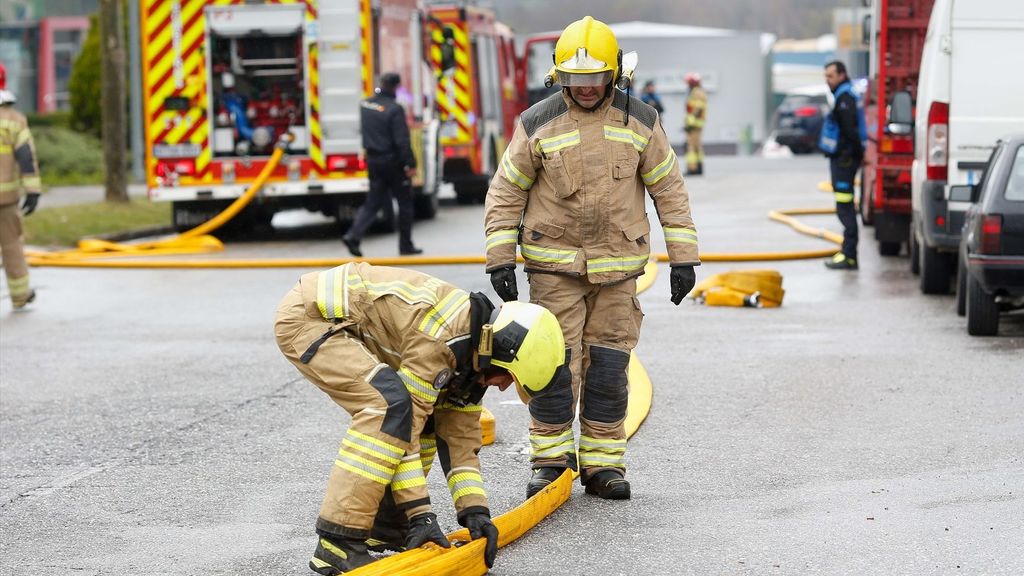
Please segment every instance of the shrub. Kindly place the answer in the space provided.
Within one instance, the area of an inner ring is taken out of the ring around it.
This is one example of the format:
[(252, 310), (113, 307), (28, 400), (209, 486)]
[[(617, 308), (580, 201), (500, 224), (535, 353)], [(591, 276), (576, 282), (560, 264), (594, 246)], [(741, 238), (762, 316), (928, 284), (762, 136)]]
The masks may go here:
[(60, 184), (93, 183), (102, 181), (103, 167), (102, 145), (96, 137), (57, 126), (32, 127), (33, 136), (40, 172), (44, 182), (49, 185)]
[(98, 15), (94, 14), (90, 18), (90, 27), (80, 53), (74, 63), (69, 83), (72, 127), (99, 137), (101, 133), (101, 111), (100, 107), (101, 81), (101, 39)]

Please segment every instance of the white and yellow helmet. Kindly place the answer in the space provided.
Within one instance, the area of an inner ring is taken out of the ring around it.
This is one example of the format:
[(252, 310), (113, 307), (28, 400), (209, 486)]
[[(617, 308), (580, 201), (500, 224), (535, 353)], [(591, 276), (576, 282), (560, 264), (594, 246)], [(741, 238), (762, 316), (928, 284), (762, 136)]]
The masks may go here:
[(517, 391), (524, 403), (544, 392), (546, 388), (560, 376), (561, 370), (565, 369), (565, 346), (563, 334), (557, 319), (549, 310), (536, 304), (515, 301), (503, 303), (491, 325), (491, 337), (490, 364), (508, 370), (514, 379)]

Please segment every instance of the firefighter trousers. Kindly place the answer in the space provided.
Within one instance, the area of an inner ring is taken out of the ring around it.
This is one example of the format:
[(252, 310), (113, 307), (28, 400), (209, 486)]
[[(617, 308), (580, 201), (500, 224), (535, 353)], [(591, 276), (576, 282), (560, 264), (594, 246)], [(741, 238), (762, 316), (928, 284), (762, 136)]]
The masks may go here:
[(861, 158), (853, 155), (840, 155), (830, 159), (830, 169), (831, 179), (836, 205), (837, 216), (844, 228), (842, 252), (847, 258), (856, 260), (858, 243), (858, 233), (857, 214), (854, 202), (854, 191), (853, 187), (856, 175), (861, 164)]
[(344, 436), (330, 475), (316, 525), (319, 535), (363, 539), (367, 538), (386, 489), (407, 460), (414, 460), (415, 469), (420, 467), (418, 434), (412, 433), (423, 428), (428, 413), (413, 409), (411, 397), (395, 371), (383, 363), (342, 325), (325, 322), (314, 304), (303, 301), (300, 286), (296, 286), (279, 304), (275, 324), (275, 334), (280, 349), (302, 374), (351, 415), (351, 423)]
[(591, 284), (587, 278), (557, 274), (531, 273), (529, 277), (531, 302), (547, 307), (558, 319), (564, 334), (572, 377), (571, 389), (541, 396), (530, 402), (531, 422), (530, 433), (532, 466), (577, 467), (573, 431), (573, 422), (579, 405), (581, 429), (578, 458), (582, 482), (601, 470), (612, 469), (625, 473), (626, 440), (624, 424), (628, 397), (627, 368), (631, 351), (637, 343), (643, 315), (637, 298), (635, 278), (612, 284)]
[(0, 254), (2, 254), (2, 263), (6, 273), (10, 297), (15, 306), (23, 306), (30, 293), (29, 280), (29, 273), (24, 253), (22, 217), (18, 202), (0, 205)]
[(704, 153), (702, 145), (702, 128), (690, 128), (686, 130), (686, 135), (687, 147), (686, 154), (687, 172), (697, 172), (704, 159)]

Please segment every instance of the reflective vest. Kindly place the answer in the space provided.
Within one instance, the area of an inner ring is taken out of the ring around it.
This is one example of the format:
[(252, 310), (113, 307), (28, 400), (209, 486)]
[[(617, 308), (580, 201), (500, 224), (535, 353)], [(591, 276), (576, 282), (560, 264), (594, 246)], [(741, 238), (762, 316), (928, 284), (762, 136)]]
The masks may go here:
[[(819, 148), (827, 155), (835, 154), (838, 149), (840, 134), (840, 128), (834, 117), (834, 110), (827, 115), (823, 124), (818, 144)], [(837, 103), (841, 96), (848, 93), (852, 95), (856, 103), (857, 111), (858, 136), (863, 148), (867, 147), (867, 132), (863, 106), (860, 98), (852, 89), (852, 84), (847, 81), (840, 85), (835, 94), (835, 99)]]

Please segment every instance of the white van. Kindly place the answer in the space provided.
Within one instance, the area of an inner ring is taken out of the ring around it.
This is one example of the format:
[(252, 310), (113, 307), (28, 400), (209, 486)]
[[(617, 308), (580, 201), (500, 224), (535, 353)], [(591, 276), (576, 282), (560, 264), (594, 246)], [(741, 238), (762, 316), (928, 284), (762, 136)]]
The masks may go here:
[(963, 202), (947, 202), (949, 186), (979, 183), (989, 156), (999, 138), (1012, 132), (1024, 132), (1024, 0), (935, 0), (923, 49), (918, 85), (915, 131), (915, 157), (912, 170), (912, 221), (910, 242), (911, 268), (921, 274), (921, 291), (933, 294), (948, 293), (955, 262), (964, 213), (970, 204)]

